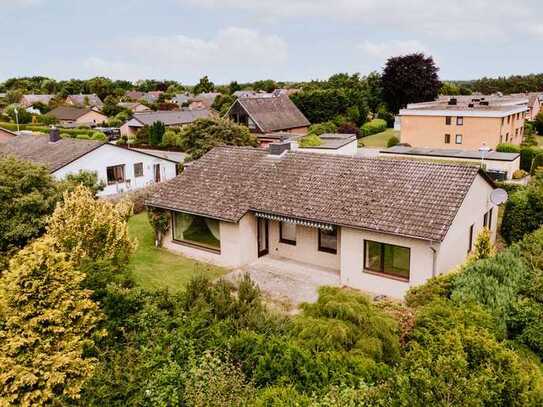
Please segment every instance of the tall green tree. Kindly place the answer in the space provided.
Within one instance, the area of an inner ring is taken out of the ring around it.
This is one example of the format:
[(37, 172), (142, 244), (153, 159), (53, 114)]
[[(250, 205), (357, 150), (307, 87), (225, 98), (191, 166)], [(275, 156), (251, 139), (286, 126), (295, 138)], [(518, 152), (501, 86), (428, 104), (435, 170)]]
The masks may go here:
[(416, 53), (408, 55), (388, 58), (382, 76), (383, 97), (386, 104), (393, 113), (397, 113), (400, 108), (404, 107), (409, 103), (421, 102), (434, 100), (438, 95), (441, 85), (438, 74), (439, 69), (436, 65), (432, 57), (428, 57), (421, 53)]
[(9, 252), (22, 248), (31, 240), (41, 235), (45, 228), (47, 218), (53, 211), (60, 196), (55, 182), (45, 167), (34, 165), (29, 162), (16, 159), (12, 157), (5, 157), (0, 159), (0, 270), (4, 267)]
[(256, 147), (258, 144), (256, 137), (250, 133), (248, 128), (237, 124), (227, 119), (215, 118), (203, 118), (195, 121), (189, 125), (184, 127), (182, 131), (181, 136), (184, 151), (190, 154), (193, 159), (199, 158), (214, 147), (221, 145), (250, 146)]
[(150, 126), (149, 127), (149, 137), (148, 141), (150, 145), (156, 146), (160, 144), (161, 143), (166, 130), (165, 127), (164, 123), (160, 122), (161, 121), (156, 121)]
[(197, 94), (211, 92), (215, 89), (215, 87), (214, 83), (210, 81), (207, 75), (206, 75), (200, 79), (198, 83), (194, 88), (193, 90), (194, 94)]

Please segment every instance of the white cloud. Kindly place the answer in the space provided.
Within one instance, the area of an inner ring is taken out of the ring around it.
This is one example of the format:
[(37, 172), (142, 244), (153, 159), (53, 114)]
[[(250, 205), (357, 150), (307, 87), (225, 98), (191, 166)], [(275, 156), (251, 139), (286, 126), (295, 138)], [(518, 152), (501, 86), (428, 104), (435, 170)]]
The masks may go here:
[(365, 56), (382, 61), (383, 61), (392, 56), (397, 56), (417, 52), (422, 52), (426, 54), (430, 54), (428, 47), (416, 40), (395, 40), (384, 42), (371, 42), (366, 40), (357, 47), (364, 52)]
[(183, 35), (161, 36), (146, 36), (119, 39), (111, 45), (112, 57), (89, 57), (83, 62), (87, 75), (103, 75), (134, 80), (144, 77), (159, 77), (182, 78), (191, 81), (195, 81), (204, 74), (208, 74), (212, 80), (221, 82), (240, 77), (249, 78), (276, 77), (275, 73), (286, 65), (288, 57), (288, 45), (283, 39), (275, 35), (265, 35), (257, 31), (238, 27), (231, 27), (219, 31), (215, 37), (210, 39), (195, 38)]
[(541, 0), (517, 0), (513, 2), (508, 0), (359, 0), (277, 0), (178, 0), (179, 3), (212, 9), (233, 9), (254, 14), (258, 18), (265, 20), (287, 18), (310, 18), (337, 19), (369, 25), (375, 28), (394, 30), (405, 30), (422, 33), (439, 38), (456, 39), (465, 38), (485, 40), (490, 39), (507, 38), (512, 30), (526, 32), (526, 27), (532, 22), (537, 22), (541, 12)]

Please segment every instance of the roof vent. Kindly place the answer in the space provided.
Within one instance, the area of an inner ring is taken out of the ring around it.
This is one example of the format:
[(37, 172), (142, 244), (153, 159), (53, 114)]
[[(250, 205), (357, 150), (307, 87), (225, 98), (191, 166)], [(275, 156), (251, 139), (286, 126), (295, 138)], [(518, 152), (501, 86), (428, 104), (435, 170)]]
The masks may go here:
[(473, 103), (469, 103), (468, 106), (469, 108), (473, 108), (474, 106), (474, 104)]
[(482, 106), (489, 106), (489, 101), (481, 101), (480, 104)]
[(269, 145), (268, 150), (270, 156), (280, 157), (284, 152), (285, 152), (291, 149), (291, 142), (289, 141), (283, 141), (285, 142), (272, 143)]
[(457, 99), (455, 98), (451, 98), (448, 103), (448, 105), (457, 105)]
[(53, 127), (50, 129), (49, 136), (49, 142), (54, 143), (60, 140), (61, 138), (60, 134), (60, 130), (57, 128)]

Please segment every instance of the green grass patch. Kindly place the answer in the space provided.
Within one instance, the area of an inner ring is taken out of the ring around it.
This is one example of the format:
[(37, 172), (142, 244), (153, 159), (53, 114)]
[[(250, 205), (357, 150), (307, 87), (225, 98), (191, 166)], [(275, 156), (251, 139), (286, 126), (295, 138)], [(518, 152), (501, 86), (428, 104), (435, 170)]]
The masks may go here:
[(383, 132), (360, 138), (359, 142), (364, 144), (364, 147), (368, 147), (375, 148), (379, 147), (386, 148), (389, 139), (394, 136), (400, 138), (400, 132), (393, 129), (394, 128), (389, 128)]
[(203, 274), (212, 279), (222, 276), (230, 270), (223, 268), (206, 264), (169, 251), (163, 248), (157, 248), (154, 244), (154, 233), (148, 221), (146, 211), (132, 217), (128, 223), (130, 237), (138, 239), (138, 246), (129, 263), (129, 268), (135, 281), (144, 288), (152, 290), (167, 289), (172, 292), (182, 289), (196, 275)]

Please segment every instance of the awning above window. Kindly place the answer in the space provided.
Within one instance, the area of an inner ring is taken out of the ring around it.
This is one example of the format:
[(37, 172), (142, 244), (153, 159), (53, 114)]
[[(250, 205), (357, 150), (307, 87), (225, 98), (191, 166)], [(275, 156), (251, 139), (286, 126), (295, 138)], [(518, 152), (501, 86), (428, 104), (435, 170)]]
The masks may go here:
[(261, 218), (277, 221), (296, 224), (298, 225), (332, 231), (335, 227), (331, 224), (316, 222), (294, 218), (284, 216), (280, 215), (271, 214), (260, 212), (255, 212), (255, 216)]

